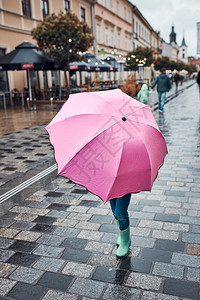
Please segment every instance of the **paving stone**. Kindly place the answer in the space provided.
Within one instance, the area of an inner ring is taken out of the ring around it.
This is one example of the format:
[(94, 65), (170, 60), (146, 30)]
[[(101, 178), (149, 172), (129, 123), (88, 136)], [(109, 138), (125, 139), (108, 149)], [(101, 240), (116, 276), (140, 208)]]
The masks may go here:
[(10, 250), (1, 250), (0, 248), (0, 261), (5, 262), (7, 262), (10, 257), (14, 254), (14, 251)]
[(0, 248), (2, 249), (6, 249), (10, 247), (14, 242), (12, 239), (2, 238), (0, 238)]
[(175, 240), (175, 241), (178, 240), (179, 236), (179, 232), (173, 231), (157, 230), (153, 230), (152, 237), (153, 238), (160, 239)]
[(178, 300), (181, 298), (174, 296), (166, 295), (158, 293), (144, 291), (141, 300)]
[(57, 219), (57, 218), (45, 216), (39, 216), (33, 221), (36, 223), (41, 224), (52, 225)]
[(83, 263), (87, 263), (92, 254), (92, 252), (88, 251), (75, 249), (71, 248), (66, 248), (68, 249), (65, 249), (61, 257), (61, 259), (72, 261)]
[(164, 223), (160, 221), (143, 220), (142, 220), (141, 219), (138, 225), (140, 227), (145, 227), (149, 228), (162, 229)]
[(14, 254), (7, 262), (11, 264), (23, 266), (27, 267), (32, 265), (38, 258), (37, 256), (30, 254), (18, 252)]
[(47, 245), (39, 245), (37, 249), (34, 251), (33, 252), (34, 254), (44, 256), (50, 257), (54, 257), (56, 258), (63, 252), (64, 248), (59, 247), (55, 247)]
[(10, 227), (12, 228), (22, 230), (29, 230), (34, 227), (35, 223), (31, 222), (23, 221), (17, 221)]
[(62, 273), (65, 274), (74, 276), (79, 277), (86, 278), (90, 277), (93, 272), (95, 267), (87, 264), (82, 264), (74, 262), (68, 262), (64, 268), (63, 267)]
[(124, 280), (124, 278), (127, 272), (123, 270), (118, 269), (114, 269), (100, 266), (98, 266), (95, 271), (93, 275), (92, 274), (92, 279), (95, 280), (99, 281), (112, 283), (115, 284), (122, 284)]
[(200, 257), (195, 255), (191, 255), (179, 253), (173, 253), (171, 262), (174, 264), (186, 266), (192, 267), (196, 267), (196, 268), (200, 267)]
[(134, 299), (135, 300), (139, 300), (139, 299), (141, 292), (140, 290), (132, 288), (131, 289), (127, 287), (121, 286), (120, 285), (108, 284), (108, 286), (104, 294), (102, 299), (107, 300), (125, 300), (130, 300)]
[(104, 216), (105, 215), (101, 215), (93, 214), (95, 215), (91, 215), (91, 217), (90, 222), (99, 223), (103, 223), (103, 224), (107, 223), (108, 224), (112, 223), (113, 219), (113, 217), (108, 215)]
[(189, 230), (189, 225), (187, 224), (173, 223), (169, 223), (165, 222), (163, 228), (165, 230), (179, 231), (188, 232)]
[(21, 266), (20, 266), (8, 277), (13, 280), (20, 281), (27, 283), (33, 284), (41, 277), (43, 273), (42, 271), (30, 268)]
[(80, 238), (85, 239), (98, 241), (102, 238), (103, 234), (103, 232), (97, 232), (93, 231), (81, 230), (81, 231), (78, 235), (77, 237)]
[(154, 247), (155, 239), (147, 237), (134, 236), (132, 239), (132, 243), (136, 246), (141, 247), (153, 248)]
[(196, 282), (200, 282), (200, 269), (194, 268), (188, 268), (187, 273), (187, 280), (193, 281)]
[(46, 271), (58, 272), (61, 268), (64, 265), (65, 261), (61, 259), (57, 259), (48, 257), (42, 257), (33, 265), (33, 269), (34, 268)]
[(9, 276), (17, 267), (17, 266), (7, 263), (0, 262), (0, 277), (4, 277), (5, 278)]
[(166, 263), (171, 261), (172, 253), (172, 252), (164, 250), (147, 248), (144, 248), (142, 251), (141, 256), (139, 256), (143, 259), (150, 260), (148, 261), (162, 262), (166, 262)]
[(7, 228), (0, 228), (0, 237), (5, 238), (14, 238), (17, 234), (19, 231), (19, 230)]
[(121, 269), (127, 270), (135, 272), (146, 273), (150, 273), (151, 268), (152, 264), (153, 263), (149, 260), (137, 258), (129, 257), (127, 257), (122, 260), (120, 260), (118, 267)]
[(34, 232), (26, 231), (21, 231), (20, 233), (16, 235), (15, 239), (18, 240), (22, 240), (32, 242), (36, 241), (41, 235), (42, 234)]
[(157, 249), (169, 251), (174, 252), (184, 252), (185, 246), (186, 248), (185, 243), (176, 241), (169, 240), (157, 239), (155, 242), (154, 248)]
[(96, 299), (100, 299), (100, 297), (105, 287), (105, 283), (97, 281), (87, 279), (83, 278), (77, 278), (71, 287), (70, 286), (69, 292), (80, 295), (93, 298)]
[(200, 284), (189, 281), (175, 279), (169, 278), (165, 280), (163, 289), (164, 293), (181, 297), (189, 297), (193, 299), (199, 299), (199, 291), (200, 293), (199, 285)]
[(1, 296), (5, 296), (13, 287), (16, 283), (16, 281), (13, 281), (8, 279), (0, 278), (0, 294)]
[(28, 213), (24, 213), (22, 214), (18, 214), (14, 219), (14, 220), (25, 221), (30, 222), (34, 221), (34, 220), (37, 216), (38, 215), (26, 214)]
[(149, 212), (131, 212), (130, 215), (131, 218), (140, 219), (149, 220), (153, 220), (155, 215), (155, 213)]
[(196, 225), (200, 225), (200, 218), (194, 217), (184, 216), (180, 216), (179, 222), (184, 223), (191, 224), (192, 226), (192, 224)]
[(88, 241), (89, 240), (84, 239), (74, 238), (67, 238), (67, 240), (66, 238), (60, 246), (63, 247), (69, 248), (80, 249), (84, 249)]
[(72, 238), (77, 236), (80, 232), (80, 230), (78, 229), (72, 228), (56, 227), (52, 233), (53, 233), (53, 235), (63, 236), (65, 237)]
[(41, 299), (42, 295), (44, 295), (46, 288), (38, 285), (33, 285), (25, 283), (19, 282), (14, 287), (8, 294), (8, 297), (15, 299), (19, 299), (28, 300), (32, 299), (37, 300)]
[(106, 254), (110, 254), (112, 252), (113, 248), (113, 244), (104, 243), (100, 242), (93, 241), (89, 241), (86, 246), (85, 249), (85, 250), (94, 252), (98, 252)]
[(89, 260), (89, 264), (93, 264), (95, 265), (111, 267), (116, 268), (118, 265), (118, 261), (116, 257), (116, 256), (109, 255), (105, 255), (100, 253), (94, 253), (90, 259)]
[(57, 218), (62, 218), (62, 219), (66, 218), (69, 214), (69, 212), (67, 212), (60, 210), (61, 211), (57, 210), (51, 210), (47, 215), (47, 216)]
[(157, 221), (169, 222), (173, 222), (175, 223), (179, 221), (179, 215), (177, 214), (178, 215), (172, 214), (174, 215), (170, 214), (166, 214), (156, 213), (155, 216), (154, 220)]
[(195, 233), (183, 233), (182, 236), (182, 241), (185, 242), (197, 244), (200, 244), (200, 235)]
[(44, 234), (37, 240), (37, 244), (38, 243), (54, 246), (60, 246), (60, 245), (64, 240), (65, 238), (63, 237), (51, 235)]
[(144, 206), (142, 210), (144, 212), (150, 212), (159, 213), (163, 213), (164, 212), (164, 208), (163, 207), (149, 206)]
[(43, 300), (55, 300), (53, 299), (60, 300), (77, 300), (78, 298), (78, 296), (67, 293), (60, 291), (52, 290), (48, 290), (48, 291), (42, 299)]
[(16, 240), (9, 248), (9, 249), (20, 252), (30, 253), (39, 245), (35, 242), (29, 242), (20, 240)]
[(1, 219), (0, 220), (0, 227), (10, 227), (15, 221), (13, 219), (9, 218), (3, 218)]
[(187, 254), (198, 255), (200, 255), (200, 245), (192, 244), (193, 245), (189, 244), (187, 248)]
[(56, 228), (56, 226), (43, 224), (36, 224), (31, 230), (32, 232), (45, 233), (53, 233)]
[(40, 285), (53, 289), (65, 291), (68, 287), (72, 281), (73, 280), (73, 276), (62, 274), (50, 272), (47, 271), (38, 282), (38, 285)]
[(181, 279), (183, 278), (184, 268), (184, 267), (160, 262), (156, 262), (153, 268), (152, 274), (155, 275), (163, 276), (168, 277), (174, 278)]
[(162, 281), (162, 279), (158, 277), (150, 275), (137, 273), (130, 273), (130, 275), (129, 275), (125, 285), (129, 286), (143, 289), (148, 290), (153, 290), (158, 291), (160, 288)]

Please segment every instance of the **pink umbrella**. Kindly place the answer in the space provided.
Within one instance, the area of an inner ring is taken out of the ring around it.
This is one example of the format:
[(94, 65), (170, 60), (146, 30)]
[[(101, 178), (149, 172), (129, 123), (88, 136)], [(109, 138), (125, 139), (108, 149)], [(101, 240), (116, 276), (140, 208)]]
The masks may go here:
[(159, 169), (163, 164), (167, 149), (165, 141), (158, 127), (151, 111), (149, 107), (130, 97), (118, 89), (100, 92), (86, 93), (70, 95), (68, 100), (46, 128), (49, 134), (51, 142), (55, 150), (55, 157), (58, 167), (58, 174), (66, 177), (75, 182), (84, 186), (91, 192), (97, 195), (105, 202), (111, 199), (120, 197), (130, 192), (134, 193), (145, 190), (150, 191)]

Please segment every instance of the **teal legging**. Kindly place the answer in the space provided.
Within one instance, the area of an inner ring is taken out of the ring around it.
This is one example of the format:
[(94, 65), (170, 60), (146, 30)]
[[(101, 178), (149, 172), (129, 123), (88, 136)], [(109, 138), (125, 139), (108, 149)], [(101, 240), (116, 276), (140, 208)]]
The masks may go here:
[(120, 198), (116, 198), (109, 201), (114, 217), (118, 220), (119, 224), (120, 230), (124, 230), (128, 228), (129, 226), (129, 222), (128, 207), (130, 202), (131, 194), (132, 193), (130, 193)]

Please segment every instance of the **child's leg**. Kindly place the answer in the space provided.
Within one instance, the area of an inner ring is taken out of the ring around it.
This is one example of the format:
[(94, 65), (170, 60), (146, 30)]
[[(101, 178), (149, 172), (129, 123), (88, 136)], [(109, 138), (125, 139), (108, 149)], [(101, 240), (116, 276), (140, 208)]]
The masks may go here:
[(129, 221), (128, 208), (130, 201), (131, 195), (130, 193), (120, 198), (114, 199), (116, 200), (115, 211), (115, 216), (119, 223), (119, 226), (120, 230), (124, 230), (128, 228), (129, 226)]

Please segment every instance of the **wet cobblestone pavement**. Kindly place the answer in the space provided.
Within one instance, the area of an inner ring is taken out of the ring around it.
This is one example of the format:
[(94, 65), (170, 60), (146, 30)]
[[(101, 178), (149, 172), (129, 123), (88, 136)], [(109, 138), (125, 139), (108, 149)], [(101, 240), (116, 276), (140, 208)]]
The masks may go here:
[[(130, 207), (131, 230), (132, 244), (127, 259), (119, 260), (115, 258), (117, 229), (108, 204), (104, 204), (96, 197), (83, 188), (62, 177), (57, 177), (54, 172), (12, 197), (10, 210), (0, 218), (0, 299), (55, 299), (86, 300), (99, 299), (110, 300), (114, 299), (159, 300), (183, 300), (200, 299), (200, 162), (200, 102), (197, 85), (194, 85), (165, 105), (165, 114), (160, 114), (155, 110), (155, 117), (165, 137), (169, 152), (155, 182), (151, 193), (143, 192), (132, 196)], [(1, 195), (54, 163), (53, 154), (43, 123), (17, 132), (1, 136), (0, 148), (0, 183)]]

